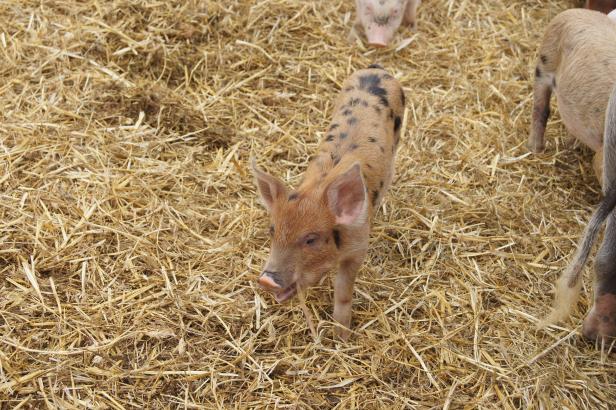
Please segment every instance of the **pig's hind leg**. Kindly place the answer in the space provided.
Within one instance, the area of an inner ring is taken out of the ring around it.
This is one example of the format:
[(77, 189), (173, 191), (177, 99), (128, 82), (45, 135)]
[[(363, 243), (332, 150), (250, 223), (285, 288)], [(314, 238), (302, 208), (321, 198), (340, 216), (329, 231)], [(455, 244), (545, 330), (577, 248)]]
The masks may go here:
[[(584, 336), (592, 340), (604, 338), (616, 338), (616, 210), (612, 210), (608, 218), (604, 238), (595, 261), (595, 292), (593, 306), (584, 321), (582, 329)], [(606, 112), (603, 154), (603, 192), (607, 201), (610, 194), (614, 195), (614, 186), (616, 186), (616, 110), (608, 108), (607, 114)], [(610, 101), (610, 105), (615, 102)]]
[(616, 338), (616, 216), (613, 212), (608, 218), (604, 240), (597, 255), (595, 262), (595, 293), (593, 306), (584, 321), (582, 331), (585, 337), (592, 340), (604, 338)]
[(404, 23), (410, 26), (412, 30), (416, 30), (417, 26), (417, 9), (421, 2), (421, 0), (408, 0), (407, 3), (404, 14)]

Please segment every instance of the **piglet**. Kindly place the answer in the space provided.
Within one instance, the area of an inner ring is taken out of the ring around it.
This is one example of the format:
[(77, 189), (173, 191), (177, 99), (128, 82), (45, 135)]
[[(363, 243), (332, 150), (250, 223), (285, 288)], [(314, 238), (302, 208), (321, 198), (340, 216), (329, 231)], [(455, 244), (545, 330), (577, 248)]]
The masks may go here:
[(356, 0), (356, 20), (348, 38), (353, 41), (357, 36), (357, 32), (363, 30), (365, 33), (369, 44), (378, 47), (384, 47), (388, 45), (401, 23), (411, 26), (412, 30), (416, 28), (416, 13), (421, 0)]
[(603, 131), (606, 108), (610, 93), (616, 81), (616, 24), (605, 15), (594, 11), (582, 9), (569, 9), (556, 16), (547, 27), (539, 51), (539, 57), (535, 68), (534, 97), (531, 128), (528, 145), (533, 152), (541, 152), (544, 148), (544, 133), (550, 113), (550, 99), (553, 92), (556, 94), (558, 107), (563, 123), (568, 131), (586, 145), (596, 152), (593, 165), (598, 179), (602, 180), (603, 144)]
[(309, 163), (300, 186), (294, 190), (289, 189), (281, 180), (259, 169), (253, 159), (252, 169), (260, 196), (271, 217), (271, 252), (258, 281), (262, 288), (271, 292), (279, 303), (292, 298), (298, 291), (317, 284), (328, 271), (337, 268), (334, 285), (334, 318), (341, 326), (336, 327), (336, 334), (344, 340), (349, 336), (353, 287), (359, 269), (366, 255), (372, 218), (392, 180), (395, 156), (400, 138), (405, 99), (403, 91), (398, 81), (378, 65), (372, 65), (367, 69), (359, 70), (344, 82), (342, 91), (335, 102), (333, 120), (318, 148), (318, 152)]

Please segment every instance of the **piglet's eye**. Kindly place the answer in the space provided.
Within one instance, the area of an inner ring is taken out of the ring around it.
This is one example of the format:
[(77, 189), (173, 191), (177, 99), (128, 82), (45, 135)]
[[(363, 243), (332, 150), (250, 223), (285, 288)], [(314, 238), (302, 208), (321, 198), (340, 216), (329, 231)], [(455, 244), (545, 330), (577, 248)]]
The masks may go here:
[(269, 235), (272, 236), (274, 235), (274, 225), (271, 225), (269, 228)]
[(312, 246), (316, 245), (317, 241), (318, 241), (319, 237), (317, 234), (311, 233), (313, 234), (308, 234), (304, 239), (304, 244), (308, 246)]

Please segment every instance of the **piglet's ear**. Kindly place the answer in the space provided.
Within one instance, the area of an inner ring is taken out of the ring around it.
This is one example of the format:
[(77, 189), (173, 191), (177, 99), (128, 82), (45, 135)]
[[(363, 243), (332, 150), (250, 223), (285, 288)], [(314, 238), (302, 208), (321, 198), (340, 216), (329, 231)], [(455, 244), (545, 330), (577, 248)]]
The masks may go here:
[(259, 191), (261, 198), (267, 210), (271, 212), (274, 204), (278, 199), (286, 197), (286, 188), (283, 182), (279, 179), (266, 173), (257, 167), (255, 160), (251, 157), (251, 166), (252, 172), (255, 178), (257, 187)]
[(336, 224), (345, 225), (352, 225), (364, 223), (367, 213), (367, 202), (365, 185), (362, 177), (359, 163), (355, 163), (350, 169), (343, 174), (337, 177), (329, 186), (326, 191), (328, 205), (335, 217)]

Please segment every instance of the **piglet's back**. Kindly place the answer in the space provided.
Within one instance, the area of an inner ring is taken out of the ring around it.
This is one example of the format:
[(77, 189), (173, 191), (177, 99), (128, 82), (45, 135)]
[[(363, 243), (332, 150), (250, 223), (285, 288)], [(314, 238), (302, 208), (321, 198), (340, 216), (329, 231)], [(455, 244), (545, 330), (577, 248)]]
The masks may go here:
[(553, 19), (546, 30), (539, 52), (539, 59), (535, 73), (537, 81), (553, 79), (551, 87), (555, 91), (562, 120), (569, 132), (595, 150), (599, 149), (603, 133), (604, 116), (611, 89), (616, 82), (616, 24), (604, 14), (594, 11), (582, 9), (570, 9), (561, 13)]
[(372, 66), (367, 69), (357, 71), (345, 81), (335, 104), (333, 119), (319, 147), (318, 152), (308, 167), (303, 185), (317, 185), (325, 186), (338, 175), (349, 169), (355, 163), (359, 161), (370, 197), (370, 204), (373, 208), (378, 205), (393, 176), (394, 158), (400, 139), (405, 100), (404, 94), (399, 82), (379, 66)]
[[(599, 12), (581, 9), (569, 9), (559, 14), (551, 21), (546, 30), (542, 47), (569, 60), (584, 60), (588, 59), (592, 62), (599, 60), (604, 61), (613, 59), (616, 55), (616, 49), (614, 45), (616, 41), (616, 26), (613, 21), (604, 14)], [(547, 65), (558, 65), (561, 59), (557, 57)]]

